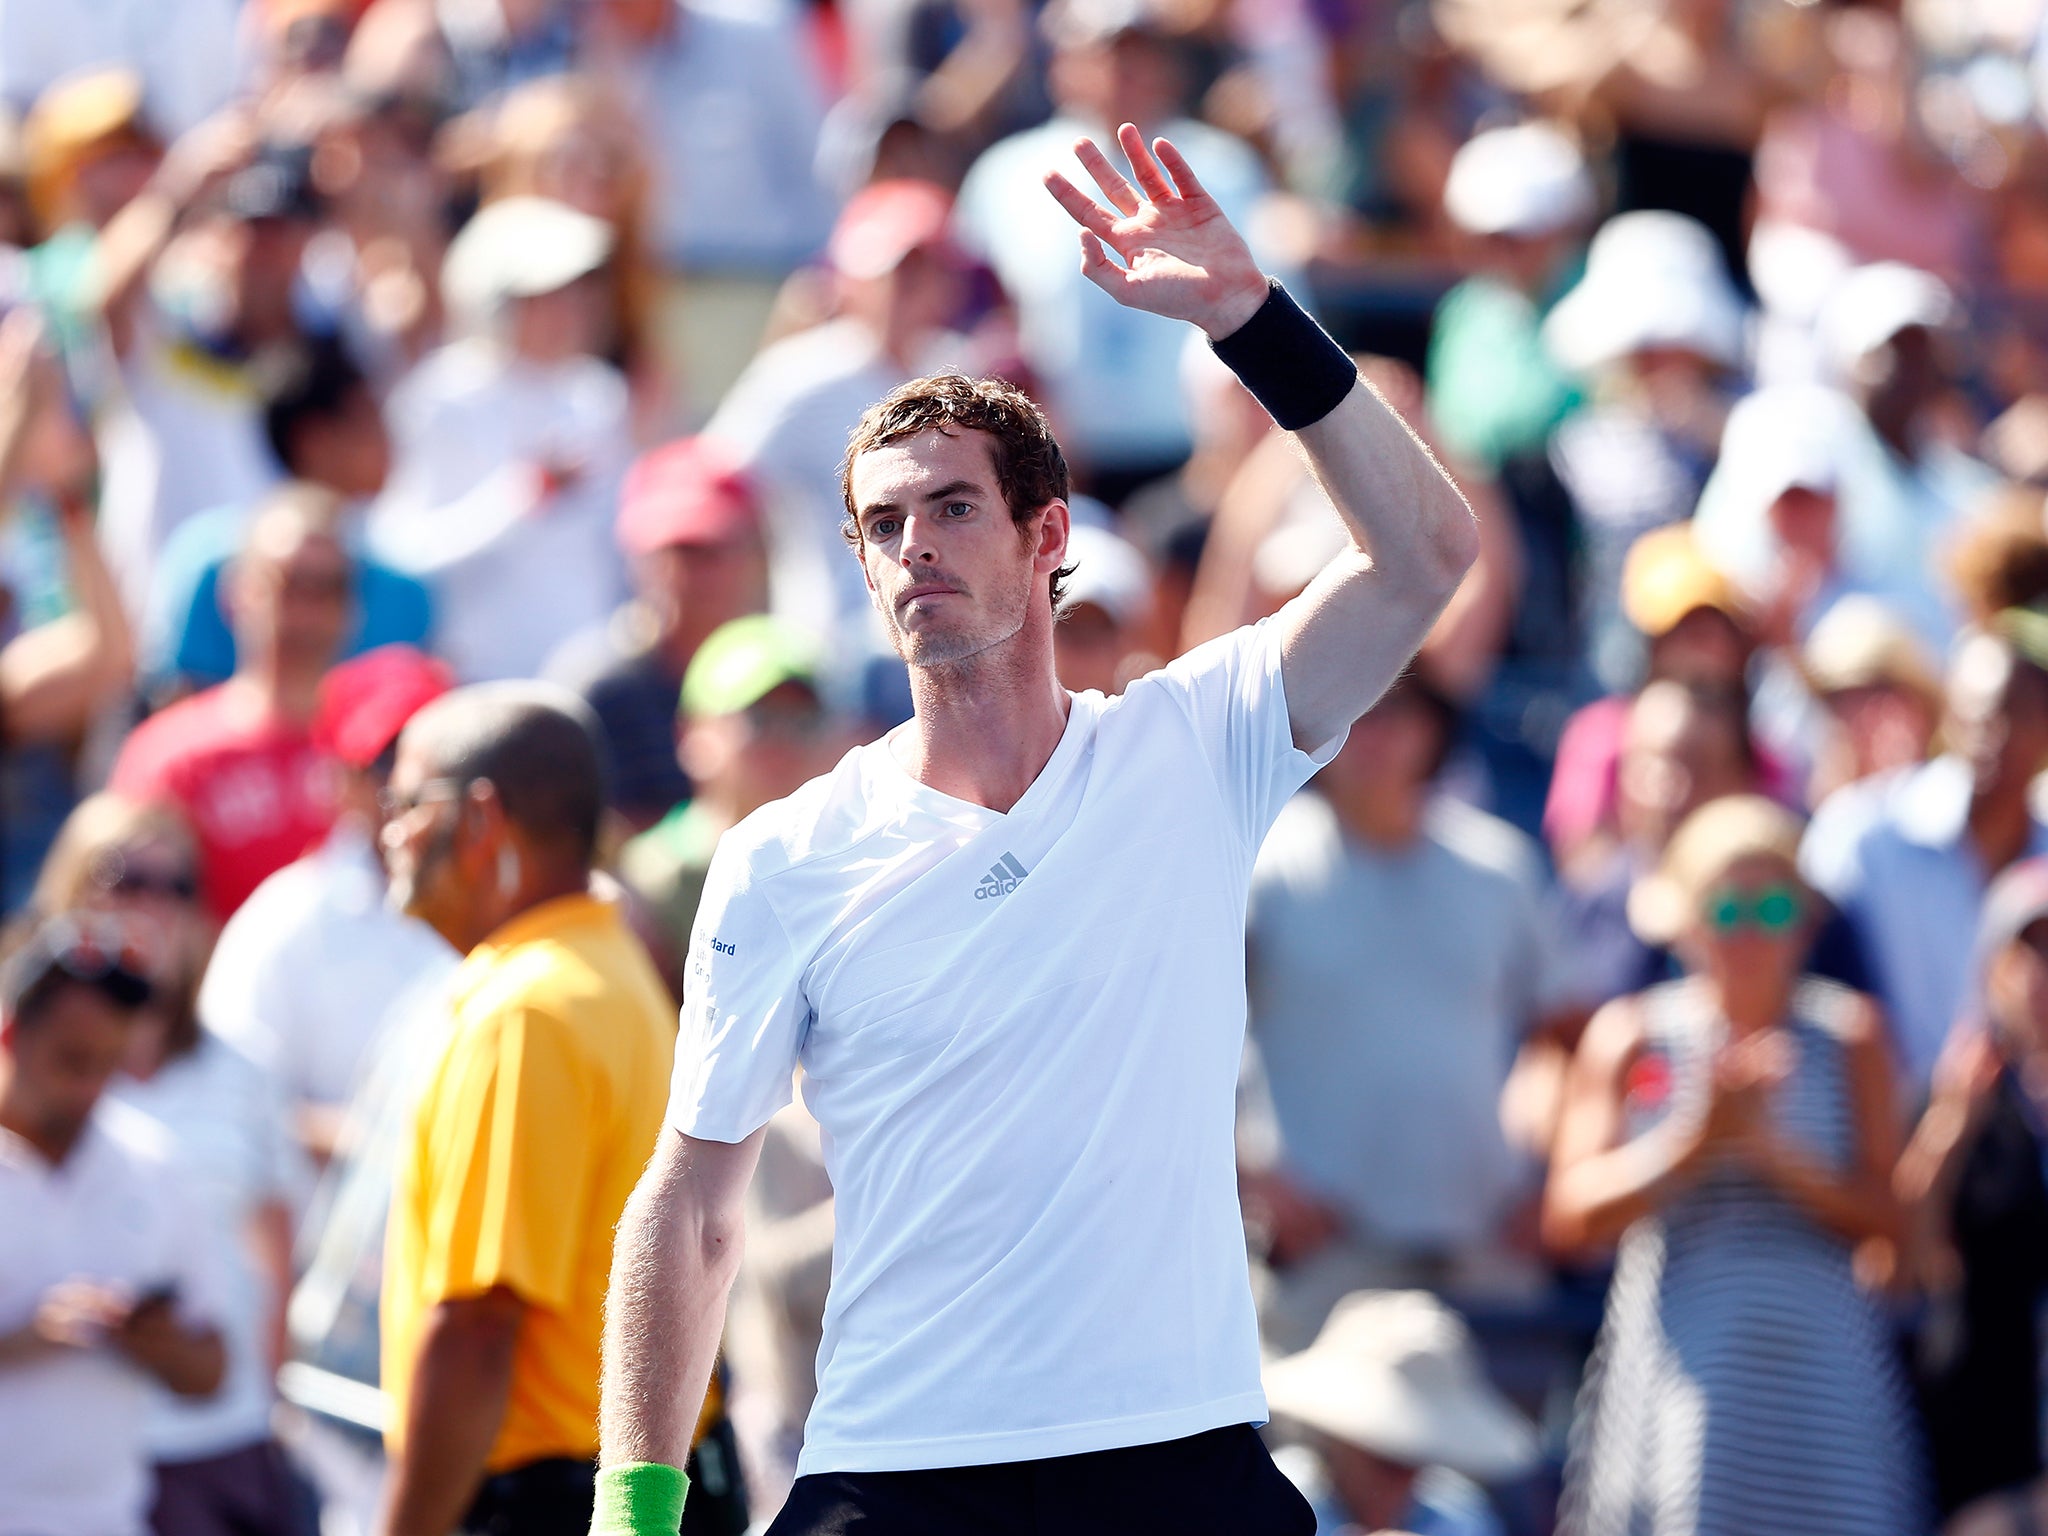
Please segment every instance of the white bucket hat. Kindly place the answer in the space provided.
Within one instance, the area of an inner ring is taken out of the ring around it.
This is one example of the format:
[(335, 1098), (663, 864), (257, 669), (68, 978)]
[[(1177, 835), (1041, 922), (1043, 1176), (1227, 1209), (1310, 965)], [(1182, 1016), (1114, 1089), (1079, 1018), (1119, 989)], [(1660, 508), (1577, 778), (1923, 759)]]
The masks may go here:
[(1470, 233), (1535, 238), (1564, 230), (1589, 218), (1595, 207), (1595, 191), (1583, 157), (1575, 142), (1559, 129), (1545, 122), (1531, 122), (1477, 133), (1455, 152), (1445, 185), (1444, 208), (1453, 222)]
[(1427, 1292), (1355, 1292), (1338, 1303), (1310, 1348), (1267, 1365), (1264, 1375), (1269, 1407), (1277, 1415), (1407, 1467), (1444, 1466), (1481, 1482), (1497, 1482), (1528, 1470), (1537, 1457), (1533, 1426), (1484, 1379), (1468, 1328), (1458, 1316)]
[(506, 300), (550, 293), (598, 269), (611, 255), (615, 239), (610, 224), (556, 200), (537, 196), (512, 196), (485, 205), (464, 225), (450, 245), (443, 265), (442, 290), (449, 307), (471, 325), (483, 322)]
[(1670, 212), (1647, 210), (1620, 214), (1601, 227), (1590, 245), (1586, 270), (1578, 284), (1554, 307), (1544, 326), (1545, 343), (1561, 365), (1579, 373), (1593, 370), (1640, 350), (1653, 347), (1686, 350), (1730, 368), (1739, 364), (1744, 353), (1745, 306), (1727, 274), (1720, 250), (1709, 231), (1696, 220)]
[(1074, 523), (1070, 529), (1067, 559), (1074, 569), (1064, 589), (1064, 610), (1089, 603), (1102, 609), (1117, 625), (1126, 626), (1141, 620), (1152, 602), (1152, 579), (1144, 557), (1132, 544), (1112, 531), (1086, 523)]
[(1821, 311), (1818, 330), (1828, 361), (1846, 375), (1864, 355), (1891, 341), (1899, 332), (1915, 326), (1941, 330), (1956, 325), (1961, 314), (1952, 290), (1936, 276), (1904, 263), (1889, 261), (1859, 266), (1842, 279)]

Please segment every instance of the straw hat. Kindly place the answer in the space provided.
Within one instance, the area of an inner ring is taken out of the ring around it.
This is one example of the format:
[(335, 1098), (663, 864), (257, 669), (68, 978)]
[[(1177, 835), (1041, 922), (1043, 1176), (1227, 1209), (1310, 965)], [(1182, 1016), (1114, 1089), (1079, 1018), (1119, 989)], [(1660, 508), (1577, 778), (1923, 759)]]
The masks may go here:
[(1639, 632), (1653, 640), (1668, 633), (1691, 612), (1708, 607), (1744, 624), (1743, 604), (1732, 582), (1704, 556), (1690, 524), (1676, 523), (1647, 531), (1632, 543), (1624, 559), (1620, 585), (1620, 600), (1624, 615)]
[(1557, 361), (1573, 371), (1592, 371), (1638, 351), (1654, 348), (1687, 351), (1729, 368), (1742, 362), (1746, 314), (1711, 233), (1698, 221), (1676, 213), (1646, 210), (1622, 214), (1605, 223), (1590, 242), (1586, 271), (1577, 285), (1558, 302), (1544, 324), (1544, 340)]
[(1272, 1413), (1410, 1468), (1442, 1465), (1484, 1483), (1514, 1476), (1532, 1466), (1537, 1452), (1534, 1428), (1484, 1378), (1468, 1328), (1458, 1316), (1426, 1292), (1356, 1292), (1338, 1303), (1310, 1348), (1266, 1366), (1265, 1388)]
[(1837, 600), (1814, 626), (1800, 654), (1800, 666), (1810, 690), (1821, 697), (1867, 687), (1896, 687), (1911, 691), (1934, 705), (1939, 703), (1942, 691), (1936, 664), (1918, 635), (1897, 613), (1879, 599), (1863, 594), (1851, 594)]
[(1732, 795), (1713, 800), (1693, 811), (1675, 831), (1656, 870), (1636, 882), (1627, 900), (1630, 925), (1647, 944), (1668, 945), (1687, 929), (1706, 891), (1734, 865), (1749, 858), (1766, 858), (1782, 863), (1796, 879), (1802, 824), (1797, 816), (1773, 800), (1759, 795)]

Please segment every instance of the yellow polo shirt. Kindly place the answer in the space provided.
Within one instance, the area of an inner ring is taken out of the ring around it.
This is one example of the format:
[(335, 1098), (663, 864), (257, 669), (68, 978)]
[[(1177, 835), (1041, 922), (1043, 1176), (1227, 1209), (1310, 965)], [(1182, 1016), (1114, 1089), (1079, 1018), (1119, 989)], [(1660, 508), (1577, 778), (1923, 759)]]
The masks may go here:
[(382, 1298), (382, 1378), (394, 1412), (386, 1443), (397, 1450), (424, 1323), (437, 1303), (506, 1286), (527, 1304), (516, 1348), (509, 1407), (486, 1466), (495, 1472), (547, 1456), (592, 1456), (596, 1452), (602, 1314), (616, 1223), (661, 1133), (676, 1034), (676, 1012), (655, 970), (614, 905), (580, 894), (549, 901), (514, 918), (470, 953), (454, 980), (452, 1036), (424, 1091), (403, 1151), (390, 1215)]

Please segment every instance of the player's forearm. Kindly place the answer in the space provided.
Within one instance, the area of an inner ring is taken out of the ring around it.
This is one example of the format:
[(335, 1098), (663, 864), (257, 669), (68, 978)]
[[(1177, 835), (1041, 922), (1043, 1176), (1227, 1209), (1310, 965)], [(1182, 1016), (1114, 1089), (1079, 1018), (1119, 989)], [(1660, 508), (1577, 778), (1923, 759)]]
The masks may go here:
[(1443, 607), (1479, 554), (1479, 532), (1470, 507), (1428, 448), (1362, 378), (1330, 413), (1297, 432), (1317, 477), (1358, 545), (1387, 584), (1435, 596), (1434, 609)]
[(601, 1463), (608, 1467), (644, 1462), (683, 1467), (716, 1359), (729, 1290), (737, 1272), (742, 1246), (742, 1222), (723, 1200), (712, 1199), (691, 1169), (689, 1141), (672, 1131), (664, 1131), (662, 1143), (626, 1207), (616, 1237), (603, 1340), (603, 1383), (600, 1416)]

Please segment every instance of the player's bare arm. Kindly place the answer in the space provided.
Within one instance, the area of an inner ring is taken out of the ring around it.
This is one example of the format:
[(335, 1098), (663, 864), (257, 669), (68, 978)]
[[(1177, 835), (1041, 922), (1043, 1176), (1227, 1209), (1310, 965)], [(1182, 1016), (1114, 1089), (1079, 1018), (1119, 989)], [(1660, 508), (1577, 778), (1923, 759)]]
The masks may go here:
[(759, 1157), (765, 1129), (733, 1145), (665, 1132), (620, 1221), (606, 1306), (600, 1422), (600, 1462), (606, 1469), (648, 1463), (663, 1469), (682, 1469), (715, 1363), (730, 1288), (738, 1268), (742, 1246), (744, 1197)]
[[(1322, 745), (1370, 707), (1415, 653), (1477, 556), (1478, 534), (1469, 506), (1425, 446), (1353, 370), (1347, 393), (1339, 372), (1328, 411), (1294, 431), (1318, 480), (1343, 518), (1352, 542), (1282, 614), (1283, 675), (1293, 736), (1304, 749)], [(1301, 363), (1329, 368), (1328, 339), (1306, 328), (1260, 272), (1244, 240), (1171, 142), (1160, 138), (1148, 147), (1135, 127), (1126, 123), (1118, 135), (1137, 182), (1134, 187), (1091, 140), (1078, 143), (1075, 151), (1109, 205), (1098, 203), (1057, 171), (1046, 176), (1047, 188), (1079, 225), (1084, 274), (1121, 303), (1199, 326), (1271, 409), (1275, 402), (1250, 374), (1260, 362), (1284, 371), (1288, 359), (1269, 355), (1301, 338)], [(1232, 344), (1270, 349), (1266, 358), (1233, 357)]]

